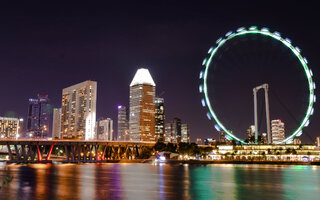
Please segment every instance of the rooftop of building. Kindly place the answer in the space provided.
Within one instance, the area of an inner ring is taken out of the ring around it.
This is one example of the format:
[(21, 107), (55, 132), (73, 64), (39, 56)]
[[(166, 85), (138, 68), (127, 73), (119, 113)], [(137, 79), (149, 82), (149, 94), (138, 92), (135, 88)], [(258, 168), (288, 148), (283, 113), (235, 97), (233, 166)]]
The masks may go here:
[(155, 83), (148, 69), (143, 68), (139, 68), (141, 69), (138, 69), (130, 85), (130, 87), (136, 85), (141, 85), (143, 84), (155, 86)]

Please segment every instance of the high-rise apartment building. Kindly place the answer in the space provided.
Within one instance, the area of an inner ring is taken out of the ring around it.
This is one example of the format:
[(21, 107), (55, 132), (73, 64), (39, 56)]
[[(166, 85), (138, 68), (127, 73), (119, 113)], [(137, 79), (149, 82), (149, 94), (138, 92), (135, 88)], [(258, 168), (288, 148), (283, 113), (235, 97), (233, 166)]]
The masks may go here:
[(272, 120), (271, 123), (272, 141), (273, 144), (278, 143), (284, 140), (285, 138), (285, 126), (283, 122), (279, 119), (275, 120)]
[(49, 136), (49, 122), (50, 118), (51, 108), (49, 104), (49, 100), (47, 95), (45, 96), (38, 95), (38, 99), (34, 99), (30, 98), (29, 103), (27, 121), (27, 134), (29, 137), (33, 137), (44, 138)]
[(0, 139), (9, 138), (13, 138), (11, 139), (19, 137), (19, 131), (18, 133), (19, 127), (19, 120), (18, 118), (4, 117), (0, 117)]
[(60, 138), (58, 139), (62, 138), (61, 133), (61, 119), (62, 109), (60, 108), (54, 108), (53, 111), (53, 115), (52, 132), (52, 137), (55, 138)]
[(174, 118), (171, 122), (166, 124), (165, 127), (165, 140), (166, 142), (177, 143), (181, 142), (181, 120), (178, 118)]
[(94, 134), (96, 119), (96, 108), (97, 86), (97, 82), (88, 80), (78, 84), (71, 86), (62, 90), (62, 101), (61, 126), (62, 132), (61, 134), (62, 138), (66, 138), (71, 139), (71, 138), (78, 139), (83, 139), (87, 140), (94, 139)]
[(171, 144), (172, 140), (172, 135), (171, 131), (172, 127), (171, 128), (171, 123), (167, 123), (166, 125), (165, 123), (165, 142), (170, 142)]
[(137, 70), (137, 71), (130, 85), (130, 97), (129, 95), (130, 103), (129, 128), (130, 140), (135, 141), (155, 141), (155, 106), (154, 102), (155, 96), (155, 84), (148, 69), (141, 68)]
[(109, 118), (105, 119), (103, 119), (96, 122), (96, 139), (99, 140), (105, 140), (112, 141), (114, 139), (113, 136), (113, 120)]
[(128, 141), (130, 140), (129, 133), (129, 128), (128, 115), (128, 111), (126, 106), (119, 105), (118, 108), (118, 125), (117, 123), (118, 131), (118, 135), (117, 140), (124, 141)]
[(188, 124), (181, 124), (181, 142), (188, 143), (190, 143), (190, 129)]
[(172, 140), (173, 143), (177, 143), (181, 142), (181, 119), (175, 117), (175, 119), (174, 117), (171, 123), (171, 128), (172, 126), (171, 130)]
[(156, 141), (164, 141), (165, 129), (165, 114), (164, 99), (162, 98), (156, 97), (155, 100), (155, 137)]

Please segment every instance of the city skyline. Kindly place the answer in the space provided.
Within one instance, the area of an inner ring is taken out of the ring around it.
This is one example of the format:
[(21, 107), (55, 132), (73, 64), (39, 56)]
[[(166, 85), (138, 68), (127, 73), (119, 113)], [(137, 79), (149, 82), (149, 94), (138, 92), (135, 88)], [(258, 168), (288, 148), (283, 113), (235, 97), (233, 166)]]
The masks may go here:
[[(266, 26), (284, 33), (294, 41), (308, 58), (317, 83), (319, 71), (316, 67), (319, 63), (315, 47), (320, 41), (314, 34), (318, 31), (309, 31), (304, 27), (311, 27), (316, 17), (311, 12), (306, 14), (309, 21), (302, 25), (291, 22), (301, 21), (297, 15), (291, 19), (282, 14), (280, 8), (276, 9), (274, 19), (280, 19), (278, 24), (259, 13), (256, 18), (243, 22), (246, 18), (243, 14), (236, 20), (228, 19), (228, 12), (215, 14), (216, 9), (211, 5), (207, 7), (201, 5), (201, 9), (211, 11), (213, 16), (220, 15), (225, 16), (226, 20), (219, 22), (209, 20), (210, 15), (196, 10), (197, 16), (189, 16), (186, 11), (191, 10), (187, 5), (185, 11), (181, 10), (175, 13), (179, 5), (173, 5), (172, 9), (169, 9), (167, 18), (162, 15), (158, 16), (160, 9), (154, 8), (147, 12), (156, 12), (152, 17), (152, 24), (141, 15), (135, 15), (131, 20), (137, 20), (137, 27), (117, 28), (117, 24), (126, 25), (130, 23), (129, 15), (103, 23), (108, 14), (97, 11), (97, 17), (88, 14), (89, 22), (84, 21), (80, 14), (81, 8), (75, 10), (71, 13), (64, 11), (65, 17), (61, 17), (62, 21), (57, 20), (44, 12), (35, 12), (34, 15), (42, 16), (47, 20), (49, 25), (41, 26), (42, 20), (34, 19), (33, 14), (17, 9), (13, 14), (3, 10), (4, 19), (8, 20), (4, 25), (1, 40), (3, 50), (0, 63), (4, 70), (3, 84), (9, 81), (12, 83), (9, 88), (3, 88), (6, 94), (0, 107), (0, 116), (4, 116), (8, 111), (15, 111), (18, 117), (22, 117), (26, 120), (27, 100), (37, 94), (48, 94), (54, 107), (60, 107), (61, 93), (62, 88), (90, 79), (99, 82), (97, 106), (97, 117), (107, 116), (115, 120), (117, 119), (117, 105), (128, 105), (128, 85), (136, 70), (141, 67), (148, 68), (156, 81), (158, 93), (162, 93), (166, 103), (166, 116), (168, 120), (177, 117), (184, 119), (190, 126), (192, 130), (192, 142), (198, 137), (204, 138), (211, 137), (218, 138), (217, 132), (213, 126), (212, 121), (208, 121), (205, 115), (206, 111), (201, 107), (201, 96), (198, 92), (198, 74), (201, 68), (201, 63), (206, 54), (207, 49), (214, 44), (216, 39), (228, 31), (243, 26), (257, 25)], [(315, 103), (315, 115), (310, 120), (310, 126), (306, 130), (314, 139), (318, 134), (318, 103)], [(245, 127), (253, 124), (253, 116), (248, 116), (246, 120)], [(29, 78), (32, 71), (40, 79), (36, 81)], [(307, 136), (303, 133), (304, 142), (311, 143)], [(247, 8), (239, 6), (246, 11), (250, 11), (250, 6)], [(234, 6), (230, 10), (240, 13)], [(119, 17), (124, 13), (112, 14)], [(129, 6), (124, 8), (125, 12), (129, 10)], [(49, 12), (55, 9), (46, 8)], [(44, 71), (36, 70), (45, 67)], [(92, 21), (92, 29), (88, 28)], [(110, 32), (109, 26), (115, 30)], [(251, 110), (253, 102), (249, 102)], [(179, 37), (185, 33), (185, 38)], [(33, 30), (29, 34), (27, 30)], [(184, 101), (186, 105), (179, 103)], [(212, 22), (211, 27), (207, 24)], [(271, 115), (273, 109), (271, 104)], [(23, 18), (18, 16), (23, 14)], [(89, 41), (85, 40), (89, 36)], [(178, 88), (181, 92), (177, 93)], [(128, 30), (127, 34), (123, 33)], [(115, 40), (114, 44), (111, 40)]]
[(223, 199), (227, 200), (246, 199), (319, 199), (320, 193), (320, 59), (318, 47), (320, 46), (319, 7), (316, 1), (213, 1), (164, 0), (160, 1), (46, 1), (0, 2), (0, 83), (1, 87), (0, 118), (0, 199), (131, 199), (136, 200), (147, 199)]

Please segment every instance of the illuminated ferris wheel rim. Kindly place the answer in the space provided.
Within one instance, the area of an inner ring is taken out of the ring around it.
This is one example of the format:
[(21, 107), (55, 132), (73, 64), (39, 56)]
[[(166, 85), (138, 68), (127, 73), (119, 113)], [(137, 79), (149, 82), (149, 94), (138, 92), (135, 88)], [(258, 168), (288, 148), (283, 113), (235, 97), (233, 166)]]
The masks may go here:
[(279, 32), (270, 32), (268, 28), (264, 28), (260, 29), (256, 26), (251, 26), (248, 30), (244, 27), (238, 28), (236, 32), (230, 31), (226, 33), (224, 37), (219, 38), (216, 42), (216, 47), (211, 47), (208, 52), (209, 57), (204, 59), (202, 65), (206, 68), (200, 72), (200, 79), (203, 79), (203, 83), (199, 87), (199, 91), (204, 94), (204, 98), (201, 101), (203, 107), (208, 107), (209, 111), (207, 114), (208, 120), (214, 119), (216, 123), (215, 127), (219, 132), (219, 129), (225, 131), (231, 139), (235, 139), (243, 144), (247, 144), (246, 142), (236, 136), (231, 131), (226, 128), (218, 118), (212, 108), (210, 100), (208, 96), (207, 84), (207, 80), (208, 70), (211, 64), (212, 59), (217, 52), (226, 42), (239, 36), (253, 34), (259, 34), (265, 36), (270, 37), (280, 42), (290, 49), (293, 54), (297, 57), (305, 72), (308, 81), (309, 91), (309, 102), (307, 110), (305, 115), (302, 121), (297, 129), (289, 136), (282, 141), (276, 144), (286, 143), (292, 141), (294, 137), (299, 137), (302, 133), (302, 128), (309, 126), (309, 119), (311, 115), (313, 115), (314, 110), (313, 105), (316, 101), (316, 97), (314, 94), (315, 84), (312, 79), (313, 73), (308, 67), (308, 62), (306, 58), (301, 56), (301, 51), (298, 47), (294, 47), (290, 39), (286, 38), (282, 38)]

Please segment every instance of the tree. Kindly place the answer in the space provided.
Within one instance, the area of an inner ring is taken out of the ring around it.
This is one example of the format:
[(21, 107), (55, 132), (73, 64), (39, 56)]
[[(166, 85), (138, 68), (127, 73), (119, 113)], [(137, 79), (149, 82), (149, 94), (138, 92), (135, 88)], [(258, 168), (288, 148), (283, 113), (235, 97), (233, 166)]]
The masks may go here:
[(150, 157), (152, 154), (152, 148), (148, 147), (145, 147), (141, 150), (143, 151), (139, 154), (138, 158), (142, 159), (146, 159), (150, 158)]
[(193, 148), (191, 144), (187, 143), (179, 143), (178, 153), (184, 155), (192, 155), (193, 153)]
[(164, 151), (165, 150), (167, 146), (164, 142), (158, 141), (154, 146), (155, 151)]
[(171, 152), (176, 153), (177, 149), (177, 145), (175, 145), (172, 143), (168, 143), (166, 146), (165, 151), (167, 151)]

